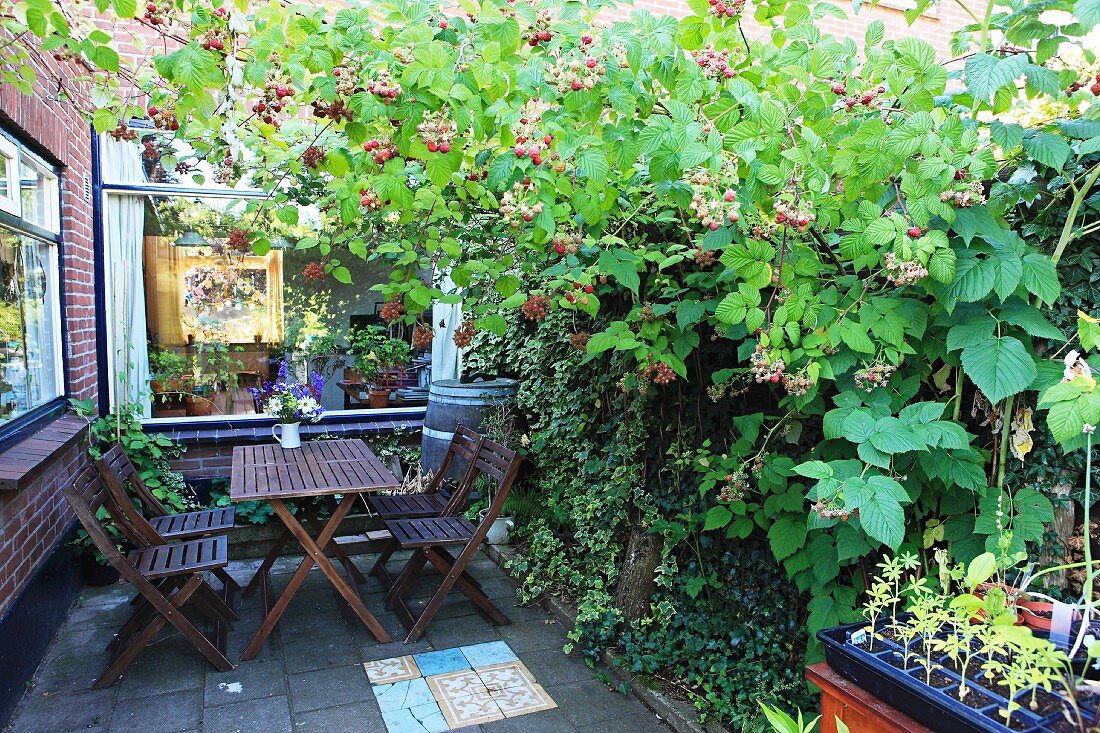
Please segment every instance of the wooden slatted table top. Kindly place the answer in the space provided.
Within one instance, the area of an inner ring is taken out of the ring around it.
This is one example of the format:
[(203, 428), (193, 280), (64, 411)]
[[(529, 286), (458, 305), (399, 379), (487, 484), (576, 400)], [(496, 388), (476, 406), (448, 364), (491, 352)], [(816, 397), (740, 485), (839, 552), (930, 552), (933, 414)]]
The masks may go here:
[(231, 501), (247, 501), (274, 498), (280, 499), (346, 493), (357, 493), (396, 489), (401, 484), (362, 440), (354, 439), (305, 441), (300, 448), (287, 450), (276, 444), (236, 446), (233, 453), (230, 494)]

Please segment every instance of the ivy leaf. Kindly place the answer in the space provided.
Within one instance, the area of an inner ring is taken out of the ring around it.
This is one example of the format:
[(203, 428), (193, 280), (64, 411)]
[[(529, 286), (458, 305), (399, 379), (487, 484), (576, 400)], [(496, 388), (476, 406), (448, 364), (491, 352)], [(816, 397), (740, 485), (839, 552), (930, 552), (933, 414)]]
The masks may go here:
[(962, 365), (965, 372), (992, 403), (996, 403), (1027, 388), (1035, 378), (1037, 370), (1034, 361), (1020, 341), (1013, 337), (994, 337), (986, 341), (966, 347), (962, 352)]
[(783, 516), (773, 523), (768, 532), (768, 536), (773, 553), (778, 560), (782, 560), (790, 556), (803, 547), (806, 539), (807, 529), (805, 524), (788, 516)]

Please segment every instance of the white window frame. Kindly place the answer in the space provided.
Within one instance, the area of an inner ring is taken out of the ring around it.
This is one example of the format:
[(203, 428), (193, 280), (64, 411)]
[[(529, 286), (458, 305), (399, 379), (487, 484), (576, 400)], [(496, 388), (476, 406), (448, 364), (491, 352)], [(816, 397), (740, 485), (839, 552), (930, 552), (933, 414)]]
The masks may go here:
[(0, 165), (5, 165), (7, 185), (7, 191), (0, 190), (0, 210), (21, 218), (20, 147), (0, 134)]
[[(41, 176), (45, 186), (42, 204), (44, 208), (42, 222), (28, 222), (55, 234), (60, 234), (59, 187), (59, 180), (52, 167), (34, 155), (21, 150), (20, 155), (22, 159), (19, 163), (30, 166)], [(20, 206), (22, 193), (20, 189)]]

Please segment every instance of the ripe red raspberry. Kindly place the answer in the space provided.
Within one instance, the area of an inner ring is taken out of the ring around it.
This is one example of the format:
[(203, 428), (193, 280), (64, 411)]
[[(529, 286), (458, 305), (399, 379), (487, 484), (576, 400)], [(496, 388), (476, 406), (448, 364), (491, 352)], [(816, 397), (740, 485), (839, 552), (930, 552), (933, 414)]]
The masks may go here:
[(446, 19), (441, 19), (438, 24), (438, 25), (441, 30), (445, 30), (447, 29), (449, 24), (448, 23)]
[(1092, 94), (1096, 96), (1100, 97), (1100, 81), (1099, 81), (1092, 84), (1089, 89)]
[(922, 233), (921, 227), (913, 226), (908, 229), (908, 236), (915, 239), (920, 237)]
[(585, 285), (583, 289), (586, 294), (590, 294), (594, 293), (594, 286), (590, 284), (586, 285)]
[(325, 278), (324, 268), (319, 262), (313, 261), (306, 265), (302, 273), (304, 278), (309, 281), (319, 281)]

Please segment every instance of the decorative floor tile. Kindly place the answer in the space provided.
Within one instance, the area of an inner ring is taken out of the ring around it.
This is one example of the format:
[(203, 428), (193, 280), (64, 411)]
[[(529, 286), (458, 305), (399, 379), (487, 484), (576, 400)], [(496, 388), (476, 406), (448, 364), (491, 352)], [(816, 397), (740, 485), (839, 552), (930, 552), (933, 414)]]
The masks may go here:
[(439, 700), (439, 705), (444, 717), (453, 729), (500, 720), (506, 717), (490, 694), (483, 692), (452, 698), (446, 698)]
[(470, 669), (471, 665), (459, 648), (441, 650), (422, 653), (413, 655), (422, 676), (426, 677), (466, 669)]
[(386, 733), (439, 733), (557, 708), (556, 704), (504, 640), (385, 659), (366, 663), (363, 667), (382, 712)]
[(492, 693), (514, 687), (520, 687), (534, 685), (535, 681), (534, 677), (526, 667), (518, 661), (478, 668), (476, 673), (487, 689)]
[(461, 670), (427, 678), (427, 683), (432, 693), (437, 701), (476, 694), (486, 694), (490, 692), (475, 670)]
[(394, 710), (415, 707), (436, 701), (424, 678), (419, 678), (411, 680), (402, 681), (387, 685), (373, 686), (374, 694), (382, 711)]
[(477, 668), (509, 662), (518, 661), (518, 658), (505, 641), (494, 641), (485, 643), (460, 647), (460, 649), (468, 661), (471, 667)]
[(375, 685), (385, 684), (414, 679), (422, 676), (416, 663), (411, 655), (404, 656), (363, 663), (364, 668), (370, 682)]
[(556, 704), (540, 685), (531, 683), (520, 686), (507, 688), (491, 694), (494, 701), (505, 716), (509, 718), (545, 710), (556, 708)]

